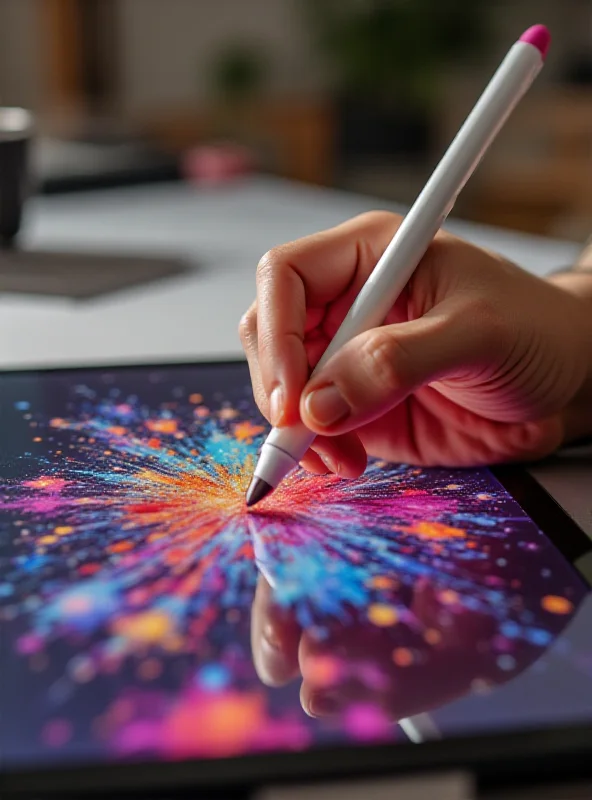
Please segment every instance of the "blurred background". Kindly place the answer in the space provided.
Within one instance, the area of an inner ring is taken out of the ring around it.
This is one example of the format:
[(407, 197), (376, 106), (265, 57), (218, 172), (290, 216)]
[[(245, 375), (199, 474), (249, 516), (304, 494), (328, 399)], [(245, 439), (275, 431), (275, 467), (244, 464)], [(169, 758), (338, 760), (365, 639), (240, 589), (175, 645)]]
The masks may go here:
[(254, 170), (407, 203), (412, 201), (509, 46), (530, 25), (541, 21), (550, 27), (554, 40), (546, 69), (457, 203), (456, 216), (529, 232), (578, 239), (588, 235), (592, 226), (592, 3), (588, 0), (514, 0), (487, 2), (471, 0), (0, 0), (0, 104), (33, 108), (39, 122), (34, 164), (40, 192), (168, 179), (182, 174), (215, 183)]

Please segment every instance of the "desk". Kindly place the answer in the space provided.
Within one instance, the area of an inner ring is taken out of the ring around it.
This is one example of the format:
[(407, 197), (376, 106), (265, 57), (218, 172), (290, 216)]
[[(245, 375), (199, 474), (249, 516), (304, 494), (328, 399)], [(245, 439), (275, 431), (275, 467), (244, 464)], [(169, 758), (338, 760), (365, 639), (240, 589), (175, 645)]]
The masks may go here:
[[(402, 209), (359, 196), (300, 185), (266, 177), (259, 177), (221, 188), (199, 189), (181, 184), (129, 188), (74, 195), (35, 198), (31, 203), (23, 244), (30, 248), (162, 253), (170, 254), (172, 247), (195, 264), (195, 269), (180, 278), (83, 303), (43, 298), (0, 296), (0, 367), (128, 363), (138, 361), (188, 360), (241, 353), (236, 323), (254, 296), (256, 263), (270, 247), (338, 223), (358, 213), (379, 207)], [(448, 229), (483, 246), (497, 250), (529, 270), (541, 275), (574, 262), (578, 246), (451, 220)], [(592, 460), (583, 457), (540, 465), (534, 473), (592, 537)]]

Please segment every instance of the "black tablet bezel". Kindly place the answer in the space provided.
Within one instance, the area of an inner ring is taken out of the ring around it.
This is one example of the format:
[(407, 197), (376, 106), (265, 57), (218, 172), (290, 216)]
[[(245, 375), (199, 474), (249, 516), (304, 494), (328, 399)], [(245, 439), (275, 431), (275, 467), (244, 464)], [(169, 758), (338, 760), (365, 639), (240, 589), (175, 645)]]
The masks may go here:
[[(470, 770), (480, 781), (492, 784), (538, 779), (561, 780), (589, 776), (592, 751), (592, 721), (586, 725), (524, 730), (425, 742), (420, 747), (411, 743), (359, 746), (350, 745), (322, 748), (300, 753), (271, 753), (223, 759), (148, 763), (142, 761), (23, 771), (3, 771), (0, 752), (0, 796), (6, 800), (11, 797), (89, 794), (104, 795), (141, 793), (144, 798), (198, 790), (224, 794), (248, 792), (258, 786), (274, 783), (353, 779), (387, 774), (462, 769)], [(491, 469), (493, 474), (576, 569), (578, 561), (592, 550), (592, 542), (524, 467), (504, 466)], [(0, 379), (13, 375), (39, 376), (50, 373), (75, 373), (83, 370), (116, 372), (135, 368), (160, 370), (209, 366), (230, 366), (245, 363), (239, 359), (203, 359), (194, 362), (136, 363), (110, 365), (68, 366), (0, 370)]]

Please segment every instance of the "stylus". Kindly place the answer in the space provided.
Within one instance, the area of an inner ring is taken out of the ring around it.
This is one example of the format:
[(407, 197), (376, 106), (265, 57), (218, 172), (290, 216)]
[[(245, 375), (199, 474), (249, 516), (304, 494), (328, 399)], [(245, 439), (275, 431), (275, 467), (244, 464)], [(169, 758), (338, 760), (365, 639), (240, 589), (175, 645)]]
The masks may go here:
[(441, 738), (440, 732), (429, 714), (422, 713), (399, 721), (399, 726), (410, 741), (418, 744), (427, 741), (432, 741)]
[[(341, 347), (356, 336), (382, 323), (424, 255), (429, 245), (451, 211), (460, 192), (511, 113), (531, 85), (541, 69), (550, 43), (550, 35), (546, 27), (538, 24), (528, 29), (511, 48), (407, 215), (357, 297), (340, 327), (315, 368), (317, 373)], [(315, 439), (315, 434), (300, 423), (294, 426), (272, 429), (263, 446), (246, 497), (247, 506), (252, 506), (264, 498), (297, 466)]]

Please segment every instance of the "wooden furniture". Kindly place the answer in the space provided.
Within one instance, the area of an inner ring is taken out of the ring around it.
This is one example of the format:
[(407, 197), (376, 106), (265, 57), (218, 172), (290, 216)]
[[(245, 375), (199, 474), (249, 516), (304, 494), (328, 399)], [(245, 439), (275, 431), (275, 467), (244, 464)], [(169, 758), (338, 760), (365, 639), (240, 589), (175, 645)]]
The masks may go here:
[(470, 200), (472, 207), (471, 218), (493, 224), (537, 233), (584, 239), (592, 230), (592, 90), (556, 89), (525, 106), (524, 112), (509, 124), (510, 130), (500, 151), (494, 149), (478, 174)]
[[(331, 108), (321, 100), (302, 98), (283, 98), (258, 101), (251, 110), (244, 133), (245, 139), (255, 147), (259, 146), (266, 154), (263, 166), (284, 177), (308, 183), (330, 185), (333, 179), (334, 163), (334, 123)], [(213, 114), (190, 109), (177, 112), (136, 118), (132, 121), (135, 127), (166, 148), (180, 151), (202, 141), (218, 137)]]
[[(103, 116), (113, 116), (118, 108), (116, 0), (44, 0), (40, 3), (42, 48), (45, 65), (45, 98), (44, 123), (49, 132), (58, 135), (75, 135)], [(269, 98), (256, 103), (250, 113), (250, 137), (267, 153), (268, 166), (283, 177), (315, 184), (330, 184), (333, 179), (333, 119), (330, 107), (320, 99), (312, 97), (283, 97), (279, 99)], [(216, 125), (209, 109), (185, 107), (175, 111), (160, 112), (127, 119), (119, 113), (115, 114), (120, 128), (148, 138), (170, 150), (178, 152), (197, 143), (212, 140)]]

